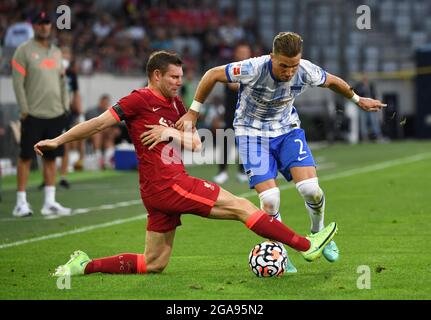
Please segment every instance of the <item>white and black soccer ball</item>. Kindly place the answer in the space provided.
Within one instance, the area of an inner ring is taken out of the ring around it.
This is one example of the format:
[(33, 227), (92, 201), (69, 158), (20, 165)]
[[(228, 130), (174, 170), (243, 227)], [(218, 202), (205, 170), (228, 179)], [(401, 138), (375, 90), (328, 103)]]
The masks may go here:
[(251, 251), (249, 255), (249, 265), (254, 274), (258, 277), (268, 277), (281, 276), (285, 271), (288, 257), (285, 249), (279, 243), (272, 241), (268, 240), (256, 245)]

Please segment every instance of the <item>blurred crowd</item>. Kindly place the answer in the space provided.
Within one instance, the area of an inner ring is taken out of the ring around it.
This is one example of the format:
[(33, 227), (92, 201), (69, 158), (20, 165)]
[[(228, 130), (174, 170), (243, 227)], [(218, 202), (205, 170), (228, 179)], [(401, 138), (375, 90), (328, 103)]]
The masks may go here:
[[(55, 30), (54, 37), (59, 47), (66, 46), (73, 49), (79, 74), (91, 74), (95, 72), (106, 72), (131, 75), (144, 73), (144, 68), (151, 52), (162, 49), (178, 52), (185, 62), (185, 69), (200, 73), (213, 66), (227, 62), (232, 58), (234, 45), (240, 41), (252, 42), (256, 56), (267, 50), (261, 44), (256, 25), (251, 20), (240, 23), (235, 7), (222, 7), (209, 0), (170, 0), (160, 1), (138, 0), (115, 0), (109, 1), (72, 0), (60, 2), (69, 6), (71, 10), (71, 30)], [(7, 51), (9, 46), (15, 45), (7, 37), (8, 28), (17, 23), (30, 23), (33, 14), (42, 8), (52, 15), (53, 21), (60, 15), (56, 13), (57, 6), (61, 4), (54, 1), (31, 0), (27, 1), (15, 0), (0, 1), (0, 36), (3, 51)], [(0, 72), (9, 72), (4, 66)]]

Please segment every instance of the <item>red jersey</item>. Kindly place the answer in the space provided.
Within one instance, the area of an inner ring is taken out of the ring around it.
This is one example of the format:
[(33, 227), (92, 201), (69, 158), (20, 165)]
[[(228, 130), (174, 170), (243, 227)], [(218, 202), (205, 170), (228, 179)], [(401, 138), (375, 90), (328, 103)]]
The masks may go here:
[(173, 178), (186, 173), (182, 160), (181, 153), (181, 147), (172, 143), (166, 142), (162, 142), (158, 144), (151, 150), (141, 142), (140, 136), (143, 132), (151, 130), (144, 125), (160, 125), (168, 127), (174, 127), (177, 120), (187, 112), (179, 97), (168, 99), (160, 96), (148, 88), (141, 88), (122, 98), (110, 110), (118, 121), (125, 120), (128, 131), (135, 148), (139, 165), (138, 165), (141, 193), (142, 197), (152, 195), (173, 185)]

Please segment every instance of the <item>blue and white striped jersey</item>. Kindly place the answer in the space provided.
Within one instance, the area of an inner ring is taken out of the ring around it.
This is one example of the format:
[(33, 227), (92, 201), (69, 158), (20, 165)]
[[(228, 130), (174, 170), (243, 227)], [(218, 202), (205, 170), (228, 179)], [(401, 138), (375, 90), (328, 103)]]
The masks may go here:
[(309, 87), (313, 87), (321, 85), (326, 81), (326, 72), (318, 66), (305, 59), (301, 59), (299, 67), (294, 77), (288, 82), (282, 82), (275, 80), (272, 71), (272, 63), (269, 55), (244, 60), (226, 65), (226, 73), (227, 77), (230, 82), (239, 82), (240, 86), (234, 121), (235, 134), (238, 136), (245, 135), (271, 137), (276, 137), (289, 132), (300, 125), (298, 113), (293, 105), (295, 98)]

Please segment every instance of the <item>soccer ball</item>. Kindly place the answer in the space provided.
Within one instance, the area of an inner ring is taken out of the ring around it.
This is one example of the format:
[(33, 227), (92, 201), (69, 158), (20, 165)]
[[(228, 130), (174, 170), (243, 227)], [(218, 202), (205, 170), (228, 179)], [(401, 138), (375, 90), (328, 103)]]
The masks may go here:
[(257, 277), (266, 277), (281, 276), (285, 271), (286, 266), (288, 257), (286, 251), (283, 246), (276, 242), (268, 240), (256, 245), (251, 251), (249, 255), (249, 265), (251, 269)]

